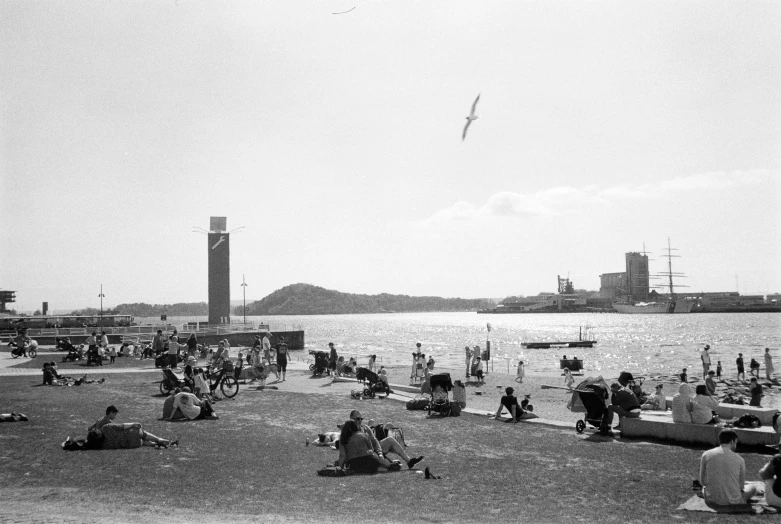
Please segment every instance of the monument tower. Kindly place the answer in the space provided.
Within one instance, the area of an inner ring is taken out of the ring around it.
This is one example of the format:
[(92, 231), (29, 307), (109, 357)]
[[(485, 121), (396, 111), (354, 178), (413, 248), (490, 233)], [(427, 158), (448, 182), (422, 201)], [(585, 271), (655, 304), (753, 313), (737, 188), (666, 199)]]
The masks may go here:
[(209, 324), (217, 324), (230, 323), (230, 267), (229, 234), (227, 230), (227, 217), (210, 217), (210, 230), (207, 236), (208, 240), (208, 292)]

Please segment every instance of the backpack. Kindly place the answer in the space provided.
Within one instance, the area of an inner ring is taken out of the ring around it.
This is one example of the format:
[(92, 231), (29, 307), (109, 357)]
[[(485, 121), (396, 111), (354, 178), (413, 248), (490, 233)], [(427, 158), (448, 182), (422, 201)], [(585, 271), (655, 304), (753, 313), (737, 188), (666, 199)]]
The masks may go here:
[(753, 428), (758, 428), (762, 426), (761, 420), (755, 415), (749, 414), (742, 414), (734, 424), (736, 427), (752, 429)]

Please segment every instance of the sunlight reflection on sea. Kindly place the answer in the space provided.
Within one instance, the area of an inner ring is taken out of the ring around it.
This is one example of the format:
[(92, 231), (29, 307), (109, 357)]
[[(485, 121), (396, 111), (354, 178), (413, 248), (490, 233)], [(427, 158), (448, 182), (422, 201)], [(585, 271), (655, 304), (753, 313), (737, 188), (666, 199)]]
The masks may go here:
[[(764, 347), (781, 348), (781, 316), (772, 313), (651, 315), (594, 314), (519, 314), (487, 315), (465, 312), (461, 313), (409, 313), (387, 314), (248, 317), (247, 321), (268, 323), (273, 331), (304, 329), (307, 350), (327, 350), (327, 342), (334, 342), (341, 355), (364, 357), (374, 353), (386, 365), (409, 364), (416, 342), (421, 342), (424, 354), (433, 356), (440, 366), (459, 367), (464, 366), (464, 346), (485, 345), (487, 337), (491, 339), (493, 367), (506, 370), (514, 367), (519, 358), (524, 360), (528, 370), (555, 370), (562, 355), (584, 359), (587, 373), (597, 372), (610, 376), (623, 370), (642, 375), (679, 373), (682, 367), (688, 367), (690, 376), (696, 376), (701, 370), (699, 352), (705, 344), (710, 344), (714, 369), (717, 360), (722, 360), (725, 377), (734, 377), (737, 352), (743, 352), (747, 367), (751, 358), (756, 358), (763, 366)], [(577, 341), (582, 327), (583, 337), (598, 341), (594, 348), (577, 348), (525, 349), (520, 343), (530, 341)], [(205, 317), (168, 317), (176, 325), (195, 320), (205, 321)], [(781, 375), (781, 353), (773, 351), (775, 365)], [(154, 323), (154, 319), (137, 318), (138, 323)], [(490, 322), (493, 327), (489, 335), (485, 326)]]

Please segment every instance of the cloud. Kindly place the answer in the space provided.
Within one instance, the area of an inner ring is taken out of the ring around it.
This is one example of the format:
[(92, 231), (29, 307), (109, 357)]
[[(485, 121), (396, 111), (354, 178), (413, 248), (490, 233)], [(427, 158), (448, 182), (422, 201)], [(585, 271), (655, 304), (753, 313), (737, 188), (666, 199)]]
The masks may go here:
[(438, 211), (423, 222), (428, 225), (452, 221), (494, 217), (504, 217), (527, 218), (538, 216), (545, 217), (558, 216), (581, 212), (585, 202), (590, 206), (597, 204), (606, 205), (617, 200), (635, 199), (642, 200), (664, 198), (674, 195), (678, 197), (689, 198), (684, 193), (696, 191), (720, 191), (758, 184), (780, 173), (776, 170), (759, 169), (746, 171), (704, 173), (639, 185), (624, 184), (601, 189), (596, 186), (577, 188), (566, 186), (554, 187), (537, 193), (527, 194), (504, 191), (491, 195), (481, 207), (468, 202), (461, 201)]

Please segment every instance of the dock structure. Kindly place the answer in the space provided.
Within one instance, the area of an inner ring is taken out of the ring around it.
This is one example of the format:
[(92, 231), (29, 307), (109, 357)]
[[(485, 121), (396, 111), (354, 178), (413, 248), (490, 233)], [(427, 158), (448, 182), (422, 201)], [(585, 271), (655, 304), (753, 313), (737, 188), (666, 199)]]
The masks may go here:
[(586, 348), (591, 348), (598, 342), (594, 340), (580, 340), (578, 341), (557, 341), (527, 342), (521, 343), (522, 347), (529, 349), (548, 349), (552, 347)]

